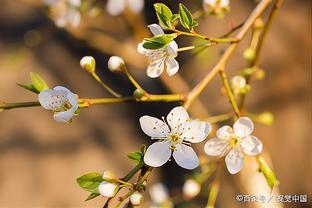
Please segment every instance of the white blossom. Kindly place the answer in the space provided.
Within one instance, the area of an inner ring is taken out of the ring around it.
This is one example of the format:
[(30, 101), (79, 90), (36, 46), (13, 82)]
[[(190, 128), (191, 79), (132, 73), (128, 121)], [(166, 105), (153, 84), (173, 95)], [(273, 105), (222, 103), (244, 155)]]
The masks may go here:
[(39, 103), (40, 101), (41, 106), (48, 110), (52, 110), (54, 113), (54, 120), (60, 122), (70, 122), (75, 114), (75, 113), (78, 108), (78, 99), (77, 95), (70, 92), (67, 88), (59, 86), (58, 86), (54, 88), (41, 91), (38, 97)]
[(230, 0), (203, 0), (203, 6), (204, 10), (209, 12), (212, 13), (216, 14), (216, 15), (221, 17), (223, 16), (225, 12), (229, 11), (230, 5)]
[(156, 205), (154, 206), (159, 205), (166, 202), (169, 198), (169, 195), (168, 190), (164, 184), (160, 183), (155, 183), (157, 184), (153, 184), (149, 189), (149, 192), (152, 202)]
[(98, 188), (100, 194), (105, 197), (111, 198), (115, 196), (119, 188), (117, 183), (113, 183), (104, 181), (102, 182), (101, 182)]
[(108, 61), (108, 67), (110, 71), (115, 72), (120, 72), (124, 69), (122, 69), (125, 65), (125, 63), (123, 59), (121, 57), (117, 56), (111, 56)]
[(186, 180), (183, 186), (183, 193), (186, 198), (189, 199), (196, 197), (200, 192), (201, 188), (199, 183), (193, 179), (189, 179), (187, 180)]
[(67, 25), (69, 25), (73, 27), (77, 27), (80, 23), (81, 15), (78, 8), (79, 8), (81, 4), (81, 0), (43, 0), (45, 5), (49, 7), (51, 14), (54, 19), (55, 24), (59, 27), (64, 27)]
[(131, 194), (129, 198), (130, 198), (130, 201), (132, 205), (137, 206), (141, 205), (144, 199), (143, 195), (139, 192), (137, 191), (136, 191), (132, 194)]
[[(143, 48), (144, 41), (138, 45), (138, 52), (149, 57), (151, 61), (147, 69), (147, 75), (152, 78), (156, 78), (162, 74), (165, 68), (169, 76), (171, 76), (178, 72), (179, 68), (179, 64), (175, 59), (176, 56), (177, 58), (178, 52), (178, 46), (176, 42), (174, 41), (170, 42), (168, 45), (163, 48), (154, 50), (148, 49)], [(154, 36), (161, 35), (165, 34), (162, 28), (157, 24), (152, 24), (148, 26)]]
[(236, 174), (242, 169), (244, 161), (244, 154), (251, 155), (253, 156), (261, 153), (263, 146), (261, 141), (255, 136), (251, 135), (254, 129), (253, 122), (249, 118), (245, 117), (240, 117), (234, 124), (232, 129), (230, 126), (224, 126), (218, 129), (216, 133), (216, 137), (206, 142), (204, 149), (207, 154), (211, 156), (218, 156), (222, 157), (225, 156), (225, 161), (228, 171), (232, 174)]
[(220, 7), (222, 8), (229, 7), (230, 3), (230, 0), (203, 0), (204, 9), (207, 10), (209, 10), (209, 7)]
[(188, 114), (183, 107), (176, 107), (171, 110), (166, 119), (168, 124), (161, 120), (150, 116), (142, 116), (140, 119), (140, 124), (143, 132), (154, 140), (159, 140), (148, 147), (144, 157), (144, 162), (148, 165), (154, 167), (159, 167), (166, 163), (170, 159), (172, 155), (178, 165), (186, 169), (193, 169), (199, 166), (199, 159), (195, 152), (191, 147), (191, 143), (198, 143), (203, 141), (209, 133), (211, 129), (211, 125), (208, 123), (190, 119)]
[(110, 15), (115, 16), (119, 15), (124, 12), (127, 7), (131, 12), (138, 14), (143, 10), (144, 6), (144, 0), (108, 0), (106, 8), (106, 10)]
[(234, 93), (234, 94), (238, 94), (245, 88), (246, 84), (246, 79), (242, 76), (236, 75), (238, 76), (234, 76), (231, 80), (231, 86)]

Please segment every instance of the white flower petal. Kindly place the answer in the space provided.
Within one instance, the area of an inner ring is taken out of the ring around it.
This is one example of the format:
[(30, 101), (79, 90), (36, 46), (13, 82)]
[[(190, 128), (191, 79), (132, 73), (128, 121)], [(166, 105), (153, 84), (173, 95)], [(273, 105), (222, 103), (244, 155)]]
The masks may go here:
[(165, 58), (159, 58), (161, 59), (157, 59), (150, 63), (150, 64), (147, 69), (147, 74), (150, 78), (154, 78), (158, 77), (163, 73), (165, 66), (164, 61), (165, 63)]
[(179, 69), (179, 64), (173, 57), (169, 56), (168, 58), (167, 56), (166, 63), (166, 69), (169, 76), (171, 76), (177, 73)]
[(143, 42), (142, 42), (140, 43), (139, 43), (137, 47), (137, 51), (142, 54), (145, 55), (146, 50), (143, 46)]
[(242, 139), (241, 144), (242, 149), (245, 154), (251, 155), (253, 156), (258, 154), (262, 152), (263, 145), (262, 142), (256, 137), (251, 135)]
[(176, 107), (171, 110), (167, 116), (167, 123), (168, 123), (170, 127), (172, 132), (175, 133), (181, 132), (188, 121), (189, 123), (189, 116), (186, 110), (181, 106), (180, 107)]
[(128, 6), (131, 11), (137, 14), (138, 13), (139, 13), (143, 10), (144, 6), (144, 0), (128, 0)]
[(148, 147), (146, 152), (144, 156), (144, 163), (152, 167), (159, 167), (166, 163), (169, 159), (171, 155), (171, 148), (170, 150), (171, 142), (169, 141), (166, 141), (162, 142), (156, 142)]
[(75, 112), (78, 108), (78, 100), (77, 95), (70, 92), (70, 93), (67, 94), (67, 98), (69, 102), (72, 106), (71, 109)]
[(232, 149), (225, 158), (225, 160), (226, 166), (228, 170), (231, 174), (235, 174), (239, 172), (243, 167), (244, 161), (244, 156), (240, 149)]
[(178, 46), (176, 42), (175, 41), (171, 41), (167, 47), (167, 50), (168, 54), (174, 58), (178, 55)]
[(69, 109), (69, 110), (61, 112), (54, 113), (54, 120), (58, 122), (61, 122), (66, 123), (71, 122), (72, 118), (74, 115), (75, 111), (73, 109)]
[(218, 138), (213, 138), (206, 142), (206, 143), (204, 147), (204, 151), (205, 151), (207, 155), (214, 156), (222, 156), (226, 154), (229, 148), (229, 141), (227, 140), (222, 139)]
[(99, 192), (102, 196), (110, 198), (115, 196), (119, 188), (118, 189), (118, 184), (114, 183), (106, 182), (108, 181), (104, 181), (102, 182), (101, 182), (98, 188)]
[(185, 126), (185, 130), (181, 136), (185, 141), (188, 141), (192, 143), (197, 143), (201, 142), (206, 139), (211, 130), (211, 126), (209, 123), (194, 120), (190, 122)]
[(253, 122), (247, 117), (241, 117), (235, 122), (233, 127), (235, 136), (244, 137), (250, 136), (254, 129), (254, 127)]
[(66, 96), (68, 93), (67, 91), (63, 90), (52, 90), (48, 89), (40, 92), (38, 96), (38, 99), (42, 107), (43, 107), (48, 110), (52, 110), (60, 108), (66, 100)]
[(57, 86), (53, 88), (53, 90), (62, 91), (70, 92), (71, 91), (66, 88), (62, 86)]
[(195, 168), (199, 166), (199, 161), (198, 157), (195, 152), (192, 148), (186, 145), (182, 144), (177, 144), (175, 149), (173, 153), (173, 156), (177, 164), (182, 167), (190, 170)]
[(226, 139), (230, 139), (230, 138), (233, 133), (233, 129), (229, 126), (225, 125), (227, 126), (223, 126), (216, 131), (216, 134), (217, 138)]
[(161, 120), (157, 118), (149, 116), (143, 116), (139, 119), (141, 127), (141, 128), (145, 134), (151, 137), (156, 138), (166, 138), (169, 133), (169, 130), (168, 125)]
[(246, 80), (243, 76), (238, 75), (234, 76), (231, 80), (231, 83), (234, 88), (243, 88), (246, 84)]
[(125, 10), (126, 4), (125, 0), (108, 0), (106, 8), (106, 10), (110, 15), (115, 16), (119, 15)]
[(161, 35), (165, 34), (162, 28), (157, 24), (152, 24), (148, 25), (148, 26), (150, 30), (154, 36)]

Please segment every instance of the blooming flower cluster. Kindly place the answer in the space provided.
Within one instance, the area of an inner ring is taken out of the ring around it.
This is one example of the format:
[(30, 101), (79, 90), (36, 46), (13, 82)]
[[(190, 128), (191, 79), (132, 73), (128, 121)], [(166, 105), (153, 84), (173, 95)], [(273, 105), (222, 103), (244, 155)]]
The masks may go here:
[(168, 124), (164, 121), (150, 116), (142, 116), (140, 119), (140, 124), (143, 132), (154, 140), (159, 140), (147, 148), (144, 158), (144, 162), (148, 165), (154, 167), (159, 167), (166, 163), (170, 159), (172, 155), (178, 165), (186, 169), (193, 169), (199, 166), (199, 160), (195, 152), (189, 144), (202, 142), (208, 135), (211, 130), (211, 125), (208, 123), (190, 119), (188, 114), (183, 107), (176, 107), (171, 110), (166, 119)]
[(54, 88), (41, 91), (38, 97), (39, 103), (40, 101), (41, 106), (48, 110), (52, 110), (54, 113), (54, 120), (60, 122), (70, 122), (78, 109), (78, 99), (77, 95), (70, 92), (67, 88), (59, 86), (58, 86)]
[(109, 15), (115, 16), (119, 15), (124, 12), (126, 8), (130, 10), (131, 12), (136, 13), (140, 13), (144, 7), (144, 0), (108, 0), (106, 9)]
[(206, 143), (204, 149), (207, 154), (213, 156), (217, 156), (221, 157), (226, 156), (225, 159), (226, 166), (228, 170), (231, 174), (235, 174), (239, 172), (243, 168), (244, 158), (244, 154), (253, 156), (261, 153), (263, 145), (261, 141), (255, 136), (251, 135), (254, 129), (253, 122), (249, 118), (245, 117), (240, 117), (234, 124), (232, 129), (230, 126), (224, 126), (218, 129), (216, 133), (217, 137), (210, 140)]
[[(175, 60), (175, 56), (176, 58), (178, 54), (178, 46), (176, 42), (174, 41), (171, 42), (166, 46), (164, 48), (152, 50), (150, 49), (146, 49), (143, 47), (144, 41), (138, 45), (138, 52), (149, 57), (151, 61), (147, 69), (147, 75), (152, 78), (155, 78), (160, 76), (166, 68), (166, 70), (169, 76), (176, 74), (179, 69), (179, 63)], [(148, 26), (150, 30), (154, 36), (161, 35), (165, 34), (162, 28), (157, 24), (152, 24)]]
[(77, 27), (79, 24), (81, 19), (81, 15), (79, 9), (81, 5), (81, 0), (43, 0), (44, 4), (48, 6), (55, 23), (58, 27), (64, 27), (68, 25), (72, 26), (73, 27)]

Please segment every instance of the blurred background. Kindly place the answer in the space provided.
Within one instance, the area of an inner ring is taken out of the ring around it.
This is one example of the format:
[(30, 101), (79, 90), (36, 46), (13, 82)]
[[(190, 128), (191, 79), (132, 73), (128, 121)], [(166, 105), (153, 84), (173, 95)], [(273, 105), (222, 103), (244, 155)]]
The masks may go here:
[[(165, 73), (158, 79), (149, 79), (146, 74), (147, 59), (136, 51), (136, 46), (143, 38), (151, 36), (145, 25), (158, 22), (152, 5), (157, 2), (164, 2), (176, 13), (179, 2), (183, 2), (193, 11), (203, 8), (200, 0), (188, 1), (162, 1), (146, 0), (144, 10), (138, 14), (134, 14), (129, 11), (117, 16), (111, 16), (105, 11), (106, 1), (87, 1), (86, 9), (82, 12), (80, 24), (75, 27), (68, 25), (61, 27), (55, 26), (55, 11), (39, 0), (1, 0), (0, 27), (0, 100), (7, 102), (35, 101), (37, 97), (16, 85), (16, 83), (29, 83), (29, 71), (39, 73), (52, 86), (60, 85), (65, 86), (81, 97), (110, 97), (79, 65), (80, 58), (88, 54), (94, 56), (97, 62), (97, 70), (102, 78), (115, 89), (124, 95), (131, 95), (134, 89), (125, 76), (111, 73), (107, 68), (107, 60), (112, 55), (119, 55), (125, 59), (130, 71), (149, 92), (155, 93), (186, 92), (198, 82), (211, 68), (220, 56), (226, 44), (210, 48), (197, 55), (191, 52), (179, 53), (178, 60), (181, 66), (178, 75), (169, 78)], [(88, 194), (79, 188), (75, 179), (87, 172), (110, 170), (120, 177), (126, 174), (134, 165), (125, 157), (129, 152), (137, 150), (142, 143), (151, 144), (150, 139), (142, 133), (137, 119), (143, 115), (159, 116), (166, 115), (177, 103), (129, 103), (123, 104), (96, 106), (86, 109), (68, 125), (54, 122), (51, 113), (39, 107), (4, 111), (0, 113), (0, 207), (8, 208), (23, 207), (101, 207), (106, 199), (99, 197), (89, 202), (83, 202)], [(270, 126), (256, 123), (256, 134), (264, 143), (265, 153), (271, 161), (280, 183), (278, 188), (280, 194), (307, 194), (310, 203), (285, 203), (283, 207), (311, 207), (312, 188), (311, 117), (311, 2), (306, 0), (286, 0), (282, 6), (265, 41), (261, 57), (261, 67), (267, 72), (264, 81), (253, 81), (251, 92), (247, 98), (247, 110), (253, 113), (268, 111), (274, 113), (275, 123)], [(240, 174), (233, 176), (224, 171), (216, 207), (268, 207), (249, 203), (238, 203), (235, 199), (236, 194), (263, 193), (262, 187), (266, 185), (262, 175), (256, 172), (251, 160)], [(231, 0), (231, 12), (222, 19), (207, 15), (201, 18), (198, 32), (211, 36), (219, 36), (228, 31), (232, 26), (241, 23), (256, 6), (256, 2), (248, 0)], [(231, 108), (226, 97), (222, 96), (220, 79), (216, 78), (193, 106), (190, 111), (193, 117), (206, 118), (208, 110), (210, 115), (229, 112)], [(166, 185), (172, 195), (180, 193), (183, 182), (189, 173), (178, 166), (173, 161), (153, 173), (150, 184), (160, 181)], [(227, 65), (230, 78), (247, 65), (241, 55), (251, 39), (249, 33)], [(193, 207), (204, 207), (207, 191), (203, 190), (202, 195), (196, 198)], [(192, 44), (190, 38), (177, 39), (180, 47)], [(254, 181), (247, 180), (250, 174), (256, 174)], [(149, 201), (146, 193), (146, 204), (142, 207), (148, 207)], [(198, 143), (197, 148), (201, 151), (202, 145)], [(89, 7), (96, 4), (96, 8)]]

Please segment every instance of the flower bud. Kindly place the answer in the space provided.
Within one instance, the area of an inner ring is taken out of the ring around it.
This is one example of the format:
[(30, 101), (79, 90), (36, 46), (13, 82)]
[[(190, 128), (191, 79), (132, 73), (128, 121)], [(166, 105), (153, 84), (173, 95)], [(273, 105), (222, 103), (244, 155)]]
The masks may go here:
[(257, 67), (249, 67), (251, 68), (246, 68), (241, 71), (240, 74), (245, 77), (250, 76), (251, 76), (257, 71)]
[(260, 18), (256, 19), (256, 21), (254, 23), (254, 28), (257, 29), (262, 29), (264, 27), (264, 23), (262, 18)]
[(130, 200), (131, 204), (135, 206), (138, 206), (142, 204), (144, 198), (142, 194), (139, 192), (138, 191), (134, 192), (132, 195), (131, 193)]
[(111, 56), (109, 60), (108, 61), (108, 66), (109, 70), (116, 73), (117, 72), (121, 72), (123, 71), (123, 67), (125, 67), (125, 63), (123, 59), (121, 57), (117, 56)]
[(110, 179), (111, 180), (115, 178), (114, 174), (110, 171), (106, 171), (104, 172), (102, 177), (104, 178), (102, 179), (108, 179), (109, 180)]
[(161, 204), (168, 200), (169, 197), (168, 190), (162, 183), (157, 183), (150, 187), (149, 191), (152, 201), (156, 203), (157, 204)]
[(112, 183), (104, 181), (99, 185), (98, 189), (100, 194), (105, 197), (111, 198), (115, 196), (119, 188), (117, 183)]
[(255, 74), (255, 78), (258, 80), (263, 80), (265, 77), (265, 71), (263, 69), (259, 68), (258, 69)]
[(86, 70), (86, 71), (90, 73), (94, 73), (95, 72), (95, 68), (96, 64), (95, 59), (91, 56), (85, 56), (80, 60), (80, 64), (82, 68)]
[(143, 89), (136, 89), (133, 93), (134, 97), (138, 99), (142, 98), (146, 93)]
[(251, 61), (255, 59), (256, 53), (255, 55), (255, 50), (251, 48), (248, 48), (244, 51), (243, 56), (246, 60)]
[(245, 89), (246, 83), (246, 79), (244, 77), (237, 75), (238, 76), (234, 76), (231, 80), (231, 86), (234, 93), (235, 94), (239, 94), (244, 87)]
[(272, 113), (270, 112), (265, 112), (261, 113), (258, 117), (258, 121), (266, 125), (272, 125), (274, 121), (274, 117)]
[(188, 199), (194, 198), (196, 196), (200, 193), (201, 188), (199, 183), (193, 179), (190, 179), (186, 180), (183, 186), (183, 192), (184, 196)]

